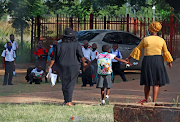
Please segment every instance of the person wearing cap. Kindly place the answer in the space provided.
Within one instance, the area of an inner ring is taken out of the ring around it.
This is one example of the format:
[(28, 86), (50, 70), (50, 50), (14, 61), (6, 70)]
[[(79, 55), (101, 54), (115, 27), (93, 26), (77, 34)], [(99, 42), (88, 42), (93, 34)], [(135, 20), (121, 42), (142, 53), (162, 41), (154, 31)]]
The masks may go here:
[(79, 73), (80, 67), (81, 65), (80, 60), (82, 61), (84, 68), (87, 64), (85, 63), (85, 59), (82, 50), (81, 46), (78, 42), (76, 38), (77, 32), (72, 30), (72, 28), (66, 28), (65, 30), (65, 34), (63, 35), (62, 42), (58, 43), (57, 46), (54, 47), (54, 52), (48, 70), (53, 67), (54, 62), (56, 62), (57, 69), (60, 76), (61, 81), (62, 85), (62, 89), (64, 98), (64, 104), (69, 106), (73, 106), (72, 99), (73, 92)]
[[(144, 85), (144, 89), (145, 99), (139, 101), (141, 102), (139, 103), (148, 102), (149, 94), (150, 90), (150, 86), (153, 86), (153, 102), (157, 102), (156, 101), (159, 91), (159, 87), (166, 85), (164, 84), (169, 84), (170, 82), (166, 69), (164, 65), (164, 61), (170, 62), (169, 63), (170, 68), (172, 68), (172, 63), (173, 59), (170, 53), (167, 48), (165, 40), (157, 35), (157, 33), (161, 30), (162, 26), (160, 23), (161, 22), (154, 21), (156, 22), (152, 22), (148, 28), (149, 34), (151, 36), (146, 37), (143, 39), (141, 41), (138, 46), (134, 49), (128, 58), (125, 59), (127, 60), (128, 62), (131, 57), (137, 60), (140, 60), (141, 54), (141, 49), (143, 49), (143, 47), (145, 52), (144, 56), (141, 69), (141, 74), (140, 85)], [(161, 52), (163, 52), (163, 57), (161, 53)]]

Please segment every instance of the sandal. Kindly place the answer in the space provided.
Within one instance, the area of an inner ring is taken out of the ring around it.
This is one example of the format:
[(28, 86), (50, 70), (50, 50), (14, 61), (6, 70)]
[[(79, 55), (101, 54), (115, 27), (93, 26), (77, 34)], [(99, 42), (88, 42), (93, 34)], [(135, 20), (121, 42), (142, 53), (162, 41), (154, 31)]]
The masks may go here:
[(147, 102), (147, 100), (145, 99), (141, 100), (139, 101), (141, 102), (136, 102), (137, 104), (140, 103), (142, 106), (144, 102)]

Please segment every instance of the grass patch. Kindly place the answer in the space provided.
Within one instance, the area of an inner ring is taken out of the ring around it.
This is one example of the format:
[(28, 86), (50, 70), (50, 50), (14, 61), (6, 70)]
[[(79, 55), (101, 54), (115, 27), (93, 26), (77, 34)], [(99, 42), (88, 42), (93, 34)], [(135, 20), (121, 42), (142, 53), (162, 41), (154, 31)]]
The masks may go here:
[(25, 122), (23, 121), (30, 122), (71, 122), (70, 117), (73, 116), (79, 116), (83, 118), (83, 122), (105, 122), (103, 121), (109, 122), (113, 122), (113, 105), (101, 106), (83, 105), (79, 104), (72, 107), (65, 106), (61, 106), (50, 104), (46, 105), (39, 103), (33, 105), (22, 104), (18, 105), (4, 104), (0, 104), (1, 111), (0, 112), (0, 121), (7, 122), (11, 121), (16, 122)]

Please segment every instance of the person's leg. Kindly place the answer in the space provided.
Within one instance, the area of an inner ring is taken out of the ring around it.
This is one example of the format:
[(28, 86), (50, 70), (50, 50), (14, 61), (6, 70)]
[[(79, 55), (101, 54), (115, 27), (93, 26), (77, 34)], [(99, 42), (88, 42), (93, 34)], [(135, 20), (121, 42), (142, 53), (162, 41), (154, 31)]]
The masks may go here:
[(153, 102), (156, 102), (159, 91), (159, 85), (155, 85), (157, 86), (153, 86)]
[(86, 75), (87, 83), (88, 83), (91, 85), (89, 86), (93, 86), (92, 79), (92, 66), (89, 66), (86, 71)]
[(115, 67), (118, 73), (121, 77), (123, 81), (127, 81), (126, 76), (125, 78), (124, 72), (122, 72), (121, 68), (120, 70), (120, 65), (118, 61), (116, 64), (115, 62)]
[(110, 92), (110, 88), (107, 88), (106, 92), (106, 96), (107, 94), (109, 97)]
[[(16, 76), (17, 76), (15, 72), (15, 67), (16, 69), (15, 65), (13, 65), (14, 69), (13, 70), (13, 75)], [(17, 53), (16, 55), (17, 51), (15, 51), (16, 57), (17, 55)]]
[(7, 84), (8, 72), (9, 74), (8, 62), (5, 62), (5, 69), (4, 80), (3, 85), (6, 85)]
[(87, 82), (86, 76), (86, 72), (87, 68), (84, 72), (83, 69), (83, 65), (81, 65), (82, 69), (82, 81), (83, 85), (81, 86), (86, 86)]
[(101, 99), (104, 100), (105, 100), (104, 92), (104, 88), (105, 87), (101, 88)]
[(14, 67), (13, 69), (14, 63), (15, 62), (10, 62), (9, 65), (9, 74), (8, 85), (14, 85), (12, 83), (13, 73)]
[(33, 73), (30, 73), (29, 75), (29, 79), (30, 83), (28, 84), (32, 84), (33, 82), (34, 77), (33, 79)]
[(116, 66), (115, 68), (115, 62), (112, 62), (112, 66), (113, 74), (112, 72), (113, 77), (112, 81), (114, 84), (114, 78)]
[(149, 94), (150, 90), (150, 86), (145, 85), (144, 88), (144, 92), (146, 101), (148, 102)]
[(95, 85), (97, 81), (96, 74), (97, 76), (97, 63), (94, 63), (93, 66), (94, 67), (93, 72), (94, 75), (93, 82)]
[(110, 88), (107, 88), (106, 93), (105, 102), (108, 106), (109, 104), (109, 100)]

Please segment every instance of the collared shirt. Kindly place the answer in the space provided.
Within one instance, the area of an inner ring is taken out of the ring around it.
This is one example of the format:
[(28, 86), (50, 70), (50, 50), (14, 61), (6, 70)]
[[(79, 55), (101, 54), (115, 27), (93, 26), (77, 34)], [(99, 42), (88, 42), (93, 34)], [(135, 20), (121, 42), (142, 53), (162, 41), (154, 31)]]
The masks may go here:
[(35, 73), (35, 76), (40, 77), (43, 75), (44, 71), (42, 69), (39, 73), (37, 70), (37, 68), (36, 68), (32, 70), (31, 73)]
[[(85, 58), (89, 60), (90, 61), (91, 61), (90, 56), (91, 58), (91, 51), (88, 47), (86, 50), (83, 46), (82, 51), (83, 53)], [(86, 60), (85, 59), (85, 61), (86, 61)]]
[(91, 60), (93, 61), (99, 54), (99, 52), (97, 50), (93, 51), (91, 49)]
[(15, 51), (12, 50), (12, 48), (10, 52), (7, 48), (6, 50), (3, 51), (1, 56), (4, 57), (5, 57), (5, 61), (11, 62), (15, 60), (16, 56)]
[[(118, 55), (118, 50), (114, 50), (116, 51), (112, 50), (112, 54), (116, 55), (117, 57)], [(123, 58), (119, 50), (119, 57), (118, 58), (122, 59)], [(119, 62), (117, 60), (113, 59), (112, 58), (112, 62)]]
[[(48, 50), (46, 48), (43, 47), (43, 48), (38, 48), (34, 51), (34, 53), (36, 56), (39, 56), (39, 55), (45, 54), (45, 53), (48, 53)], [(40, 58), (43, 58), (42, 56)], [(44, 49), (43, 49), (44, 48)]]
[[(11, 39), (9, 42), (11, 42), (12, 48), (12, 50), (16, 51), (18, 47), (17, 42), (16, 41), (12, 41), (14, 42), (12, 43)], [(7, 43), (3, 46), (6, 48), (7, 48)]]

